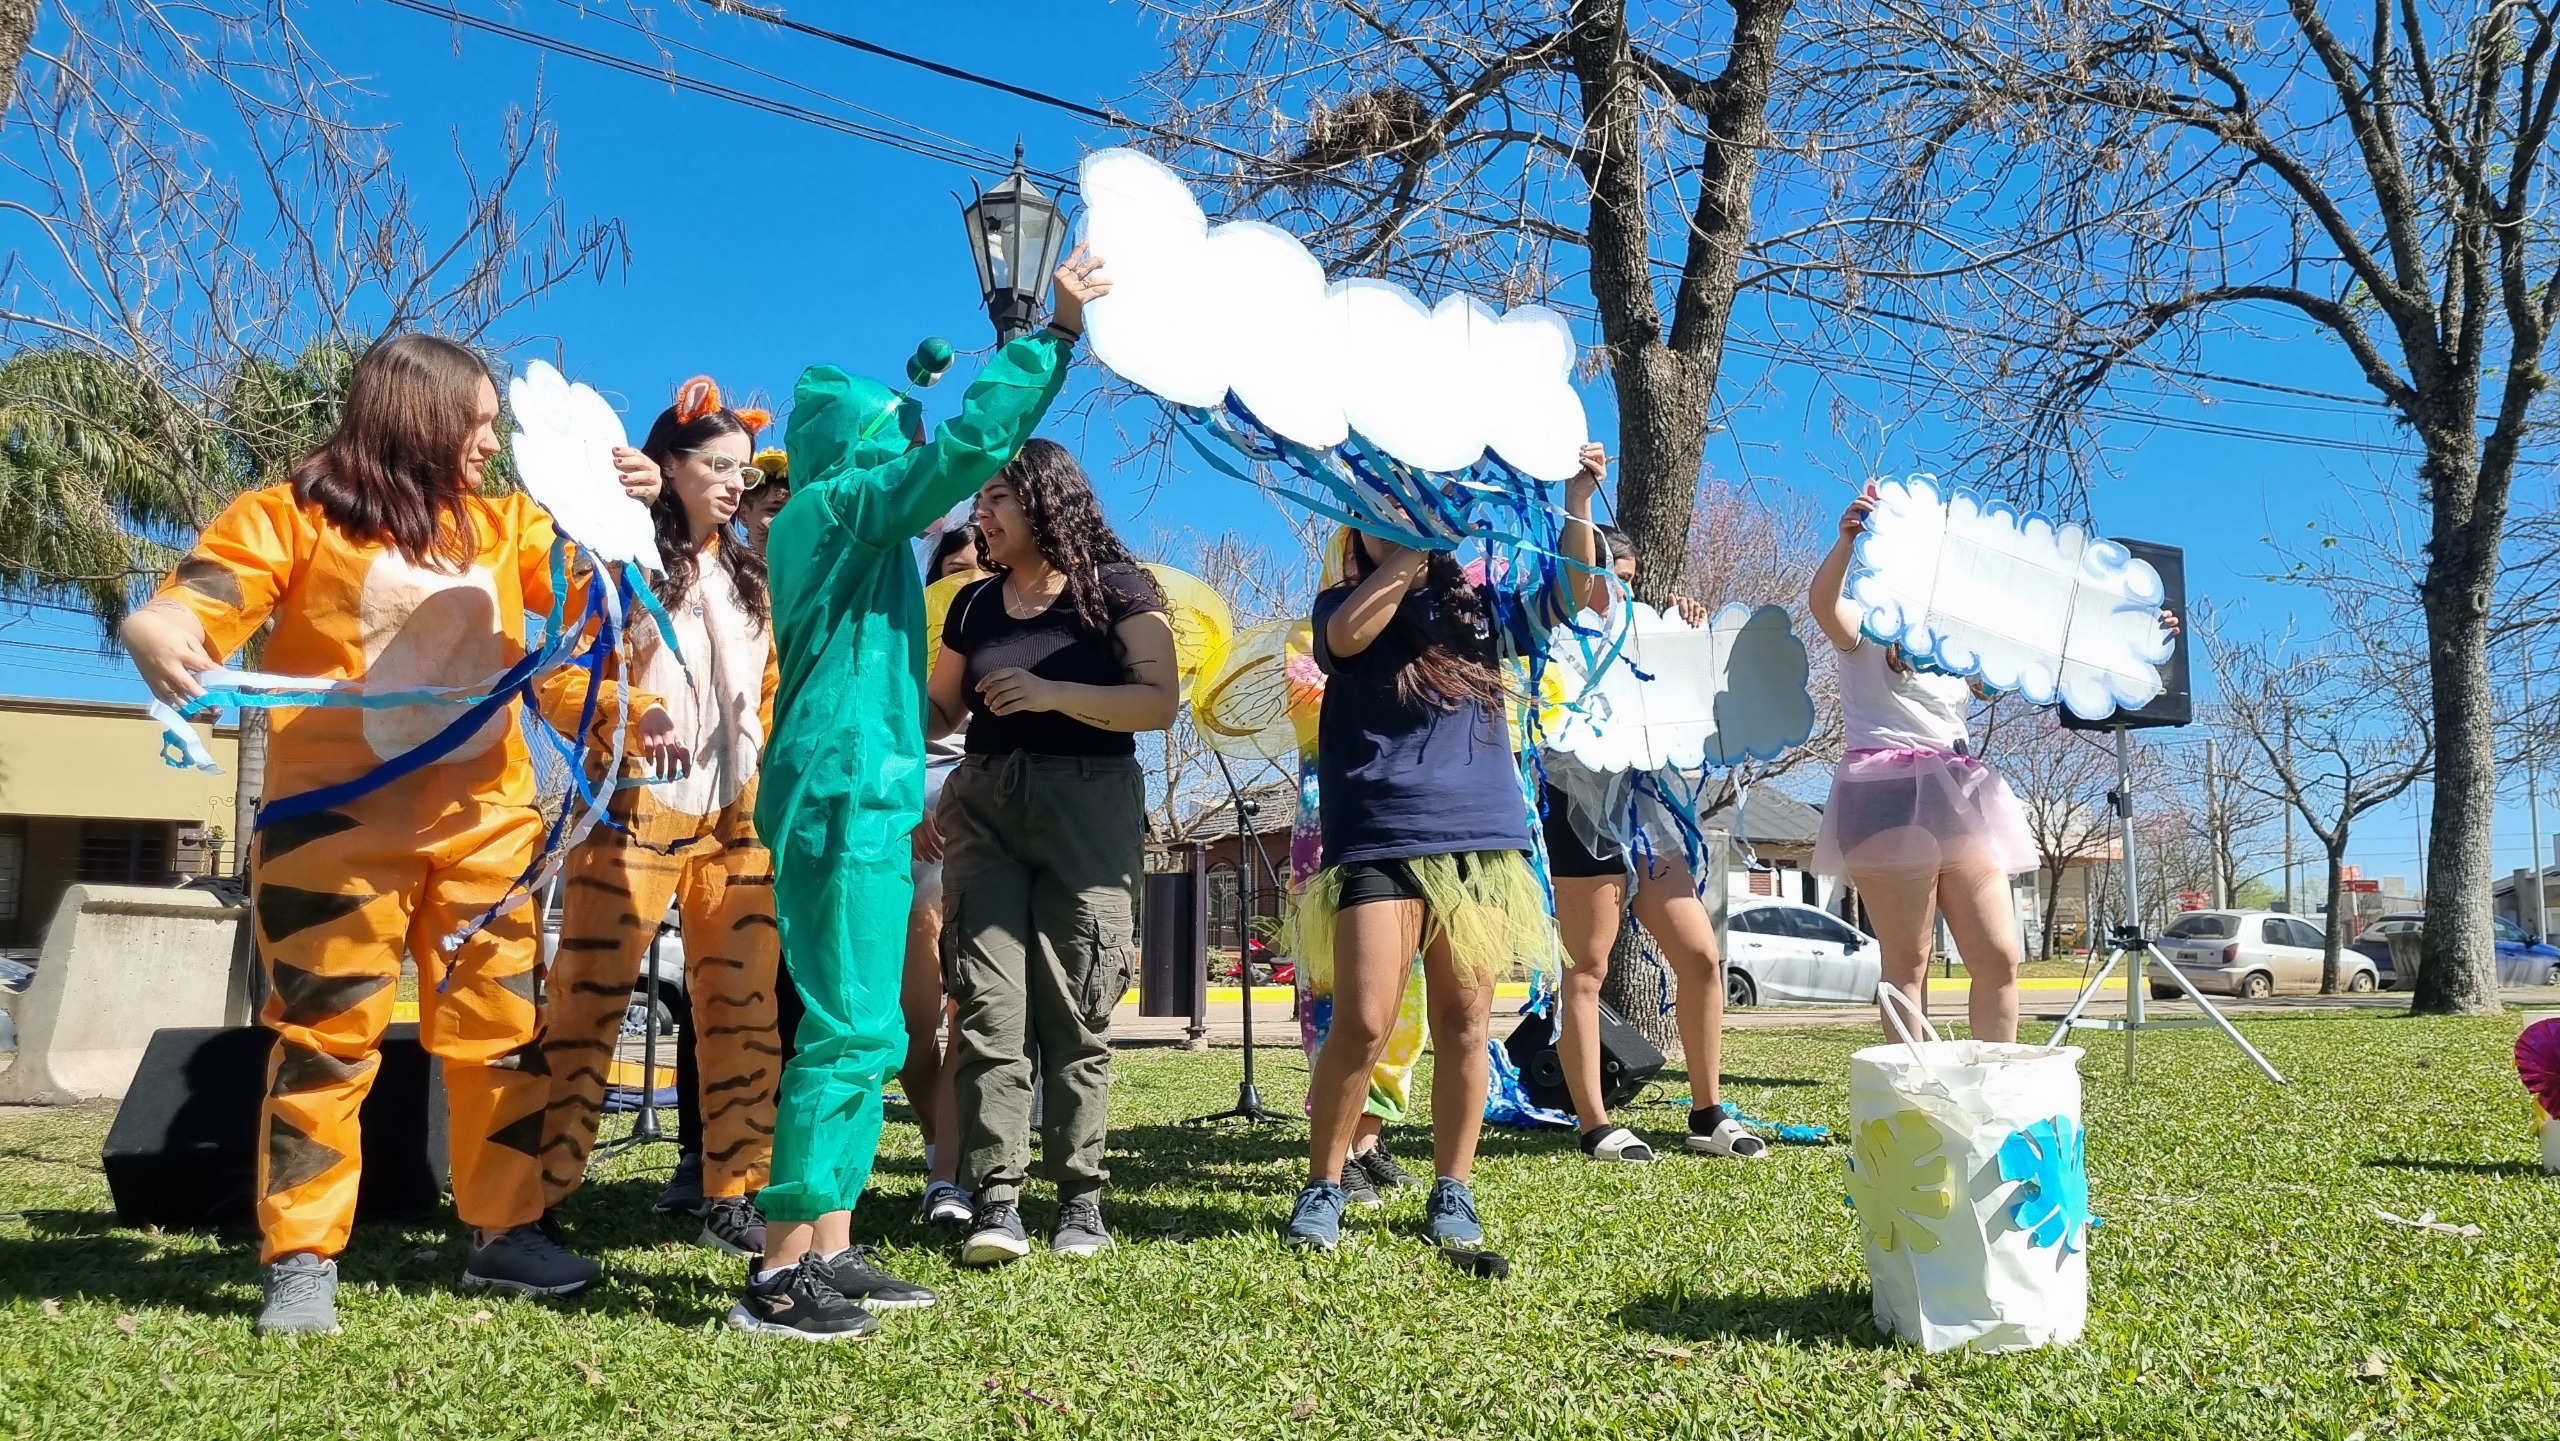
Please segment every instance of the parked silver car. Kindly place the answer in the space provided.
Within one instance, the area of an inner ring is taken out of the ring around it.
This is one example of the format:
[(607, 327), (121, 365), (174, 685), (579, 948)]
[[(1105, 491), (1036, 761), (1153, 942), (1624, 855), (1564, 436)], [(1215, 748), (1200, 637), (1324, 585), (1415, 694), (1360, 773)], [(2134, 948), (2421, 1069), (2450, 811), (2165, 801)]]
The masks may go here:
[(1779, 900), (1736, 901), (1728, 915), (1725, 976), (1727, 1005), (1861, 1003), (1873, 1002), (1881, 974), (1879, 942), (1816, 907)]
[[(2323, 932), (2306, 918), (2262, 911), (2192, 911), (2177, 916), (2159, 937), (2158, 948), (2201, 991), (2257, 999), (2285, 993), (2316, 994), (2320, 986), (2326, 938)], [(2355, 950), (2343, 949), (2340, 956), (2340, 987), (2349, 992), (2370, 992), (2379, 988), (2379, 972), (2370, 958)], [(2155, 979), (2150, 990), (2156, 999), (2174, 999), (2184, 994), (2173, 985)]]

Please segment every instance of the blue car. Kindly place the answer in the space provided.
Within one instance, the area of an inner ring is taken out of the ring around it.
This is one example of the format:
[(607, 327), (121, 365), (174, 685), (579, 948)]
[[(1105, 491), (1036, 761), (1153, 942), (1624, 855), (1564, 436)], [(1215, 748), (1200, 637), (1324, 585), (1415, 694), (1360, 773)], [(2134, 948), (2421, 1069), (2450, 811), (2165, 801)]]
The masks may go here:
[(2538, 939), (2504, 917), (2493, 917), (2497, 958), (2498, 984), (2503, 987), (2524, 986), (2560, 986), (2560, 948)]
[[(2502, 987), (2560, 986), (2560, 948), (2534, 937), (2515, 923), (2502, 917), (2493, 917), (2498, 985)], [(2386, 989), (2408, 989), (2395, 975), (2386, 937), (2394, 931), (2422, 929), (2423, 912), (2405, 911), (2382, 915), (2351, 943), (2352, 948), (2377, 962)]]

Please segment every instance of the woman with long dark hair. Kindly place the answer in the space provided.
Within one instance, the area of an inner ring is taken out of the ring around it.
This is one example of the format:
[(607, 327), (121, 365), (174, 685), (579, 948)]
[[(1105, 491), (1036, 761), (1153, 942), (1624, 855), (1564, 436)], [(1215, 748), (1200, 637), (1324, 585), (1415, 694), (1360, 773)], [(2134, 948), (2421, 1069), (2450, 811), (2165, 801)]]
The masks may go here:
[(1554, 949), (1542, 893), (1528, 861), (1527, 811), (1504, 725), (1505, 688), (1496, 662), (1489, 603), (1448, 552), (1424, 552), (1347, 530), (1341, 538), (1344, 582), (1319, 593), (1313, 611), (1314, 654), (1327, 679), (1317, 728), (1323, 865), (1291, 917), (1295, 955), (1334, 987), (1333, 1021), (1310, 1078), (1310, 1176), (1286, 1229), (1289, 1244), (1331, 1251), (1348, 1198), (1341, 1179), (1376, 1061), (1388, 1040), (1417, 950), (1424, 956), (1429, 1026), (1436, 1060), (1432, 1102), (1436, 1178), (1426, 1202), (1426, 1227), (1433, 1242), (1475, 1259), (1484, 1236), (1469, 1181), (1488, 1083), (1487, 1020), (1496, 979), (1513, 965), (1546, 966)]
[[(962, 1129), (961, 1178), (976, 1195), (962, 1262), (993, 1266), (1029, 1254), (1018, 1202), (1027, 1173), (1032, 1086), (1043, 1086), (1043, 1159), (1061, 1197), (1050, 1245), (1059, 1254), (1090, 1255), (1111, 1244), (1100, 1210), (1108, 1100), (1110, 1015), (1129, 983), (1135, 891), (1143, 857), (1145, 780), (1135, 756), (1135, 733), (1169, 727), (1180, 703), (1173, 640), (1161, 594), (1106, 523), (1083, 472), (1063, 446), (1035, 438), (978, 495), (979, 565), (994, 574), (955, 595), (929, 685), (932, 734), (949, 734), (967, 717), (966, 758), (945, 784), (938, 810), (947, 901), (942, 947), (946, 986), (958, 1009), (961, 1055), (954, 1086)], [(1036, 1041), (1041, 1076), (1028, 1055)]]
[[(503, 714), (406, 775), (382, 769), (468, 713), (455, 701), (378, 709), (315, 706), (274, 712), (266, 771), (267, 805), (325, 788), (353, 787), (331, 805), (258, 825), (254, 855), (255, 932), (269, 985), (260, 1020), (278, 1033), (259, 1119), (257, 1209), (267, 1273), (261, 1331), (336, 1332), (337, 1255), (348, 1239), (361, 1177), (357, 1113), (373, 1080), (406, 955), (416, 961), (420, 1039), (442, 1061), (455, 1209), (473, 1233), (462, 1281), (543, 1295), (577, 1291), (601, 1272), (544, 1233), (540, 1143), (549, 1087), (536, 1041), (537, 909), (520, 904), (495, 915), (448, 954), (442, 943), (508, 895), (544, 834), (528, 752), (514, 718)], [(455, 342), (413, 333), (378, 343), (357, 360), (339, 427), (282, 482), (242, 493), (207, 526), (156, 597), (126, 620), (122, 637), (143, 679), (161, 700), (183, 706), (204, 694), (199, 678), (273, 619), (262, 664), (283, 674), (360, 680), (375, 690), (484, 685), (525, 654), (524, 615), (552, 609), (552, 519), (525, 494), (483, 494), (487, 463), (499, 452), (497, 387), (481, 358)], [(632, 697), (651, 771), (672, 775), (685, 757), (671, 717), (647, 697)], [(627, 493), (654, 497), (660, 474), (644, 455), (622, 448), (616, 458)]]
[(641, 449), (667, 476), (652, 509), (663, 568), (654, 585), (675, 635), (643, 615), (631, 627), (632, 671), (641, 687), (665, 698), (692, 759), (688, 773), (665, 784), (624, 789), (569, 861), (543, 1048), (553, 1082), (542, 1152), (547, 1203), (556, 1205), (579, 1186), (597, 1134), (616, 1036), (643, 960), (671, 903), (681, 916), (689, 1046), (700, 1078), (700, 1149), (679, 1162), (697, 1167), (703, 1199), (700, 1243), (739, 1257), (763, 1253), (765, 1224), (749, 1195), (767, 1180), (783, 1054), (775, 1022), (779, 932), (773, 905), (772, 860), (755, 827), (756, 778), (778, 678), (764, 562), (732, 524), (745, 494), (764, 479), (750, 459), (766, 413), (727, 407), (709, 377), (696, 377), (677, 389), (676, 404), (658, 415)]

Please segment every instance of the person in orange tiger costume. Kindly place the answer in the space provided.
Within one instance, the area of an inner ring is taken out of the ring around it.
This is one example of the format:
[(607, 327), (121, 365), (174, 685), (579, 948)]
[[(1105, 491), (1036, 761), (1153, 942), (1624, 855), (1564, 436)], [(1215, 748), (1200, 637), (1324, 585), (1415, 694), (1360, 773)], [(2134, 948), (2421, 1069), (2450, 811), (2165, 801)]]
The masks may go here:
[[(421, 1041), (444, 1062), (455, 1209), (474, 1232), (463, 1283), (563, 1295), (601, 1274), (543, 1232), (539, 1157), (550, 1084), (535, 1037), (536, 908), (517, 904), (445, 954), (442, 941), (510, 893), (544, 836), (525, 741), (506, 710), (435, 761), (336, 805), (257, 829), (252, 919), (269, 986), (260, 1019), (278, 1034), (261, 1114), (257, 1209), (268, 1273), (260, 1330), (335, 1332), (336, 1254), (346, 1245), (360, 1180), (359, 1109), (373, 1080), (406, 953), (418, 966)], [(204, 531), (153, 600), (126, 620), (122, 636), (141, 676), (161, 700), (181, 707), (203, 693), (198, 678), (273, 620), (262, 664), (289, 675), (361, 680), (374, 689), (483, 685), (525, 655), (524, 614), (552, 608), (553, 521), (524, 494), (481, 495), (487, 463), (499, 450), (497, 392), (486, 365), (461, 344), (414, 333), (376, 344), (357, 362), (339, 427), (282, 482), (240, 494)], [(270, 801), (356, 780), (441, 732), (465, 710), (457, 702), (375, 709), (317, 706), (273, 711), (265, 784)], [(671, 717), (644, 696), (629, 696), (654, 765), (671, 775), (684, 759)], [(615, 456), (625, 491), (652, 498), (661, 484), (655, 464), (624, 447)], [(570, 670), (546, 689), (546, 708), (575, 715), (585, 676)]]
[(672, 652), (645, 617), (632, 626), (632, 672), (640, 688), (665, 698), (692, 759), (689, 773), (669, 784), (625, 789), (613, 800), (609, 817), (574, 851), (566, 873), (559, 947), (547, 982), (544, 1050), (552, 1077), (542, 1181), (553, 1206), (579, 1186), (597, 1135), (609, 1063), (643, 957), (672, 899), (681, 912), (692, 1045), (701, 1075), (703, 1244), (743, 1257), (762, 1254), (765, 1224), (748, 1195), (767, 1181), (783, 1052), (775, 1027), (779, 928), (773, 908), (773, 861), (755, 830), (756, 774), (778, 680), (764, 562), (731, 528), (745, 494), (764, 477), (751, 462), (754, 435), (770, 418), (764, 411), (727, 409), (710, 378), (697, 377), (678, 389), (677, 404), (659, 415), (641, 448), (668, 480), (652, 507), (665, 568), (656, 590), (677, 631)]

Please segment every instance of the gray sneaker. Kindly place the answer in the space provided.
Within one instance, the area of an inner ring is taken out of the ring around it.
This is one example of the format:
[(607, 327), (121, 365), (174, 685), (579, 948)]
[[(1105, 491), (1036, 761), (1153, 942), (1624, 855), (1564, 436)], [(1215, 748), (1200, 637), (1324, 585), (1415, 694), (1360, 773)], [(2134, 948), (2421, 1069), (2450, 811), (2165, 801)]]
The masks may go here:
[(710, 1199), (703, 1213), (704, 1225), (695, 1243), (736, 1257), (751, 1258), (763, 1256), (766, 1248), (766, 1220), (750, 1198), (743, 1195)]
[(264, 1306), (255, 1325), (259, 1334), (339, 1334), (341, 1330), (333, 1302), (339, 1282), (336, 1261), (307, 1252), (296, 1252), (268, 1266), (264, 1282)]
[(1113, 1243), (1103, 1221), (1098, 1196), (1087, 1194), (1061, 1200), (1051, 1239), (1051, 1250), (1058, 1254), (1081, 1257), (1088, 1257), (1110, 1248)]
[(969, 1233), (963, 1243), (960, 1257), (962, 1264), (975, 1267), (1002, 1265), (1029, 1255), (1030, 1243), (1014, 1201), (982, 1201), (978, 1205)]
[(533, 1222), (510, 1229), (486, 1245), (470, 1250), (461, 1279), (465, 1289), (492, 1287), (528, 1294), (558, 1296), (574, 1293), (602, 1277), (602, 1264), (569, 1252)]

